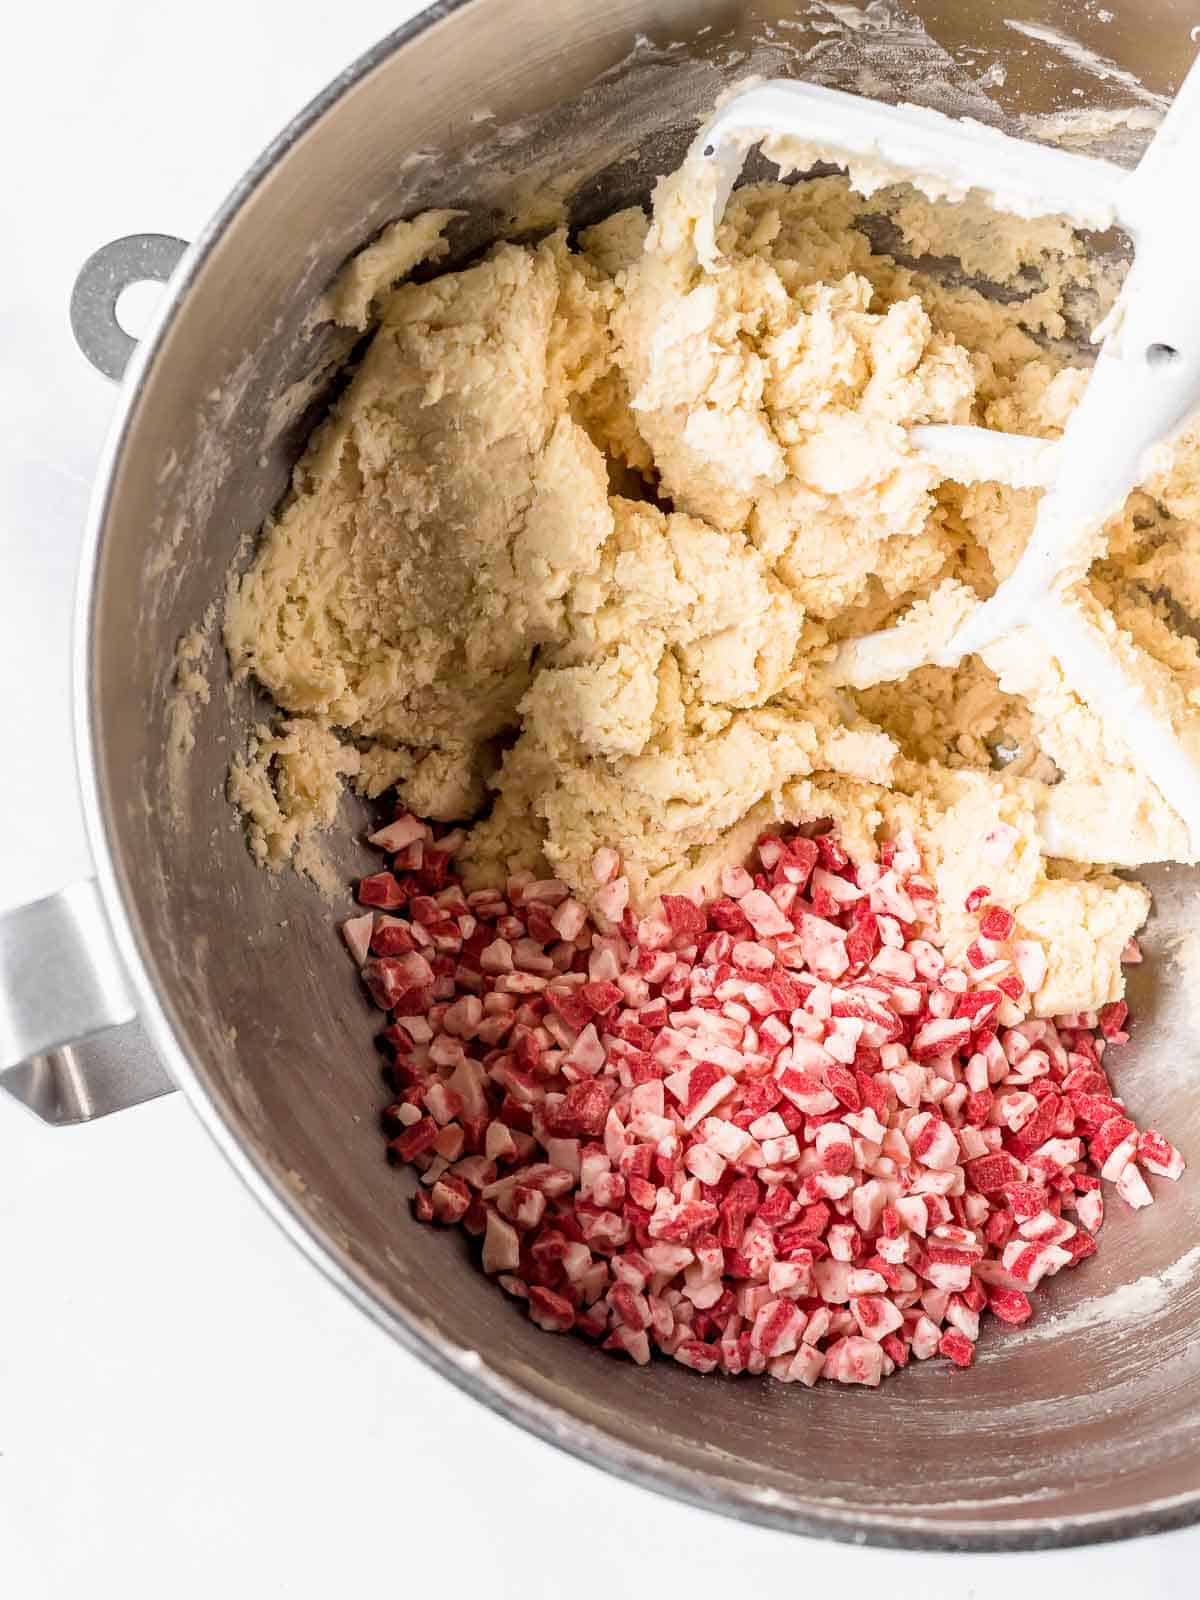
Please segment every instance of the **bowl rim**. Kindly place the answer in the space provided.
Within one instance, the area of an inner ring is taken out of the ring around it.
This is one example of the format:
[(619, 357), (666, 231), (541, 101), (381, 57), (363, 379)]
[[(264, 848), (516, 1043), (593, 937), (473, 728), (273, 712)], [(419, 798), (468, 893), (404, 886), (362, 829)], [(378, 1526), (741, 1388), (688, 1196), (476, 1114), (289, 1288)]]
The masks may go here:
[(109, 841), (112, 809), (97, 766), (96, 582), (121, 459), (137, 427), (142, 393), (200, 271), (277, 163), (349, 92), (427, 30), (484, 0), (436, 0), (354, 59), (291, 119), (246, 170), (193, 242), (161, 299), (153, 323), (130, 362), (96, 473), (82, 542), (73, 628), (72, 692), (75, 748), (86, 826), (98, 881), (113, 937), (138, 1001), (138, 1014), (157, 1052), (225, 1159), (283, 1232), (341, 1293), (395, 1340), (470, 1397), (549, 1444), (624, 1480), (740, 1522), (858, 1545), (919, 1551), (981, 1553), (1066, 1548), (1179, 1529), (1200, 1521), (1200, 1488), (1121, 1510), (1049, 1518), (1033, 1516), (944, 1522), (934, 1517), (808, 1503), (673, 1464), (539, 1398), (435, 1332), (400, 1305), (388, 1302), (365, 1270), (356, 1265), (303, 1208), (276, 1168), (205, 1085), (149, 974), (150, 951), (127, 898), (125, 875)]

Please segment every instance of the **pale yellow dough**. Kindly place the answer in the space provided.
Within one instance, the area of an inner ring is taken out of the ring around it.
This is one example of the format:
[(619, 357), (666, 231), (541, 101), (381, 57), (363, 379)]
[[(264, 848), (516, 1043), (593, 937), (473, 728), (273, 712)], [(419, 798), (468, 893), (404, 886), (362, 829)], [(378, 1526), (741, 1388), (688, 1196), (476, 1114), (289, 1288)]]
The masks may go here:
[[(237, 670), (255, 675), (285, 715), (234, 767), (229, 786), (266, 864), (313, 861), (312, 834), (331, 825), (344, 778), (372, 796), (391, 788), (418, 814), (472, 824), (460, 859), (471, 885), (498, 882), (518, 867), (559, 874), (587, 898), (595, 849), (618, 848), (639, 907), (667, 889), (710, 889), (768, 825), (830, 817), (860, 855), (903, 826), (916, 828), (936, 876), (949, 952), (960, 956), (973, 931), (962, 900), (982, 880), (1050, 954), (1039, 1014), (1091, 1009), (1122, 993), (1121, 951), (1148, 913), (1147, 893), (1104, 868), (1187, 854), (1181, 824), (1130, 758), (1118, 728), (1102, 727), (1065, 684), (1045, 641), (1012, 638), (955, 671), (927, 667), (901, 683), (830, 692), (820, 679), (839, 642), (886, 623), (935, 630), (1011, 571), (1031, 528), (1036, 492), (942, 481), (906, 442), (913, 423), (969, 421), (1056, 438), (1087, 380), (1067, 344), (1111, 303), (1115, 273), (1095, 266), (1065, 222), (1004, 219), (972, 201), (939, 205), (900, 185), (863, 198), (842, 177), (755, 185), (735, 193), (719, 233), (721, 270), (701, 270), (692, 238), (703, 196), (687, 168), (659, 183), (652, 219), (628, 210), (585, 232), (574, 251), (560, 232), (533, 246), (499, 245), (477, 264), (420, 284), (398, 282), (419, 260), (440, 258), (449, 211), (394, 225), (347, 269), (327, 300), (336, 320), (377, 330), (351, 382), (313, 441), (226, 612), (226, 643)], [(1195, 429), (1158, 458), (1146, 493), (1131, 497), (1079, 602), (1095, 609), (1180, 726), (1200, 703), (1200, 657), (1165, 602), (1200, 611), (1200, 434)], [(922, 256), (959, 259), (958, 278), (922, 272)], [(987, 839), (1015, 839), (1007, 853), (980, 858)], [(882, 226), (894, 255), (871, 248)]]

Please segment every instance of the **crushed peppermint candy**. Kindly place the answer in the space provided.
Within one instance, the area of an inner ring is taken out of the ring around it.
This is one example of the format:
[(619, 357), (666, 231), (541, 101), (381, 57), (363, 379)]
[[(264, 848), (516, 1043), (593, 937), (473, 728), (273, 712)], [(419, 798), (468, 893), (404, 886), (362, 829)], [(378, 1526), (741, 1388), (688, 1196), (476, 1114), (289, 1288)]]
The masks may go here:
[(1137, 1129), (1103, 1069), (1107, 1047), (1127, 1040), (1125, 1003), (1049, 1021), (1028, 1016), (1047, 958), (982, 884), (966, 901), (979, 926), (962, 968), (946, 964), (936, 921), (936, 895), (910, 835), (884, 845), (878, 862), (855, 865), (833, 833), (763, 836), (754, 868), (726, 867), (716, 899), (666, 893), (650, 915), (636, 916), (615, 849), (596, 852), (590, 910), (559, 880), (518, 873), (500, 890), (465, 892), (452, 867), (462, 839), (403, 813), (371, 841), (392, 855), (391, 867), (359, 881), (360, 913), (341, 929), (374, 1003), (391, 1016), (382, 1038), (393, 1101), (382, 1114), (391, 1159), (418, 1169), (417, 1219), (462, 1228), (479, 1242), (481, 1264), (545, 1331), (573, 1332), (644, 1365), (655, 1350), (698, 1372), (759, 1373), (812, 1386), (819, 1378), (872, 1386), (913, 1358), (970, 1366), (984, 1313), (1007, 1325), (1028, 1320), (1039, 1282), (1095, 1253), (1107, 1182), (1134, 1209), (1154, 1200), (1145, 1176), (1178, 1180), (1184, 1158), (1159, 1132)]

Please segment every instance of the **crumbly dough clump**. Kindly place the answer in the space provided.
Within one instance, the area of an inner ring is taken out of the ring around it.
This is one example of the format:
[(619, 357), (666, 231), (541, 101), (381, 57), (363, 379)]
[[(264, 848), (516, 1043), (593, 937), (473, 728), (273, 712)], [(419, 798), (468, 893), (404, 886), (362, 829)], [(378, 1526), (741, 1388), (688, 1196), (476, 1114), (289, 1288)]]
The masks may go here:
[[(970, 936), (962, 900), (982, 880), (1051, 956), (1036, 1008), (1043, 1015), (1094, 1008), (1122, 993), (1120, 953), (1148, 912), (1147, 893), (1103, 869), (1188, 853), (1182, 828), (1110, 726), (1102, 726), (1064, 682), (1046, 642), (1015, 636), (955, 670), (927, 667), (900, 683), (829, 690), (821, 675), (842, 641), (884, 625), (937, 629), (1011, 571), (1032, 526), (1037, 491), (943, 481), (907, 441), (913, 424), (962, 421), (1057, 438), (1087, 379), (1071, 344), (1110, 304), (1117, 272), (1094, 264), (1066, 222), (1003, 219), (979, 203), (934, 204), (903, 184), (861, 197), (840, 177), (751, 185), (735, 193), (718, 234), (721, 261), (704, 270), (694, 234), (706, 198), (687, 167), (659, 183), (651, 219), (633, 209), (586, 231), (573, 249), (559, 232), (530, 247), (501, 243), (476, 264), (417, 284), (396, 279), (444, 251), (445, 212), (395, 225), (353, 263), (328, 297), (332, 316), (375, 333), (352, 380), (315, 436), (228, 607), (225, 640), (237, 670), (255, 675), (285, 715), (234, 767), (230, 788), (264, 862), (312, 861), (312, 833), (331, 824), (344, 778), (371, 796), (392, 788), (419, 815), (470, 824), (460, 859), (472, 886), (497, 882), (516, 869), (557, 873), (586, 898), (597, 847), (620, 849), (638, 906), (667, 890), (710, 889), (768, 825), (830, 817), (860, 854), (903, 826), (917, 829), (935, 871), (948, 945), (959, 956)], [(1193, 429), (1155, 463), (1155, 476), (1119, 516), (1078, 603), (1095, 608), (1173, 716), (1186, 717), (1200, 697), (1200, 658), (1177, 613), (1200, 613), (1200, 434)]]

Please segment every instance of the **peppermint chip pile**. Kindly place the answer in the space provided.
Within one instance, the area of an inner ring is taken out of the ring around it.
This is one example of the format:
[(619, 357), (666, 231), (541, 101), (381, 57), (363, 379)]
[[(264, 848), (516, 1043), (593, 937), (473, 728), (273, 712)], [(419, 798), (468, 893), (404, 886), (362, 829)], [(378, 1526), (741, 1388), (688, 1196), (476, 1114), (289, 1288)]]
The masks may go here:
[(962, 968), (947, 964), (940, 949), (935, 893), (911, 836), (884, 844), (878, 862), (854, 864), (833, 833), (763, 836), (753, 868), (726, 868), (720, 896), (703, 904), (669, 893), (650, 916), (634, 915), (616, 850), (597, 851), (590, 908), (558, 880), (518, 874), (499, 890), (465, 892), (452, 867), (462, 837), (405, 814), (370, 838), (392, 862), (357, 885), (364, 911), (341, 928), (375, 1004), (386, 1013), (384, 1076), (395, 1099), (382, 1113), (390, 1159), (418, 1169), (417, 1219), (462, 1228), (480, 1242), (480, 1264), (547, 1332), (573, 1332), (644, 1365), (655, 1350), (698, 1372), (759, 1373), (811, 1385), (819, 1378), (873, 1386), (912, 1358), (971, 1364), (983, 1314), (1022, 1324), (1040, 1281), (1094, 1253), (1107, 1180), (1134, 1209), (1153, 1201), (1145, 1174), (1178, 1180), (1184, 1159), (1159, 1132), (1137, 1130), (1103, 1070), (1107, 1047), (1126, 1041), (1126, 1005), (1048, 1020), (1028, 1015), (1047, 957), (981, 885), (966, 901), (979, 926)]

